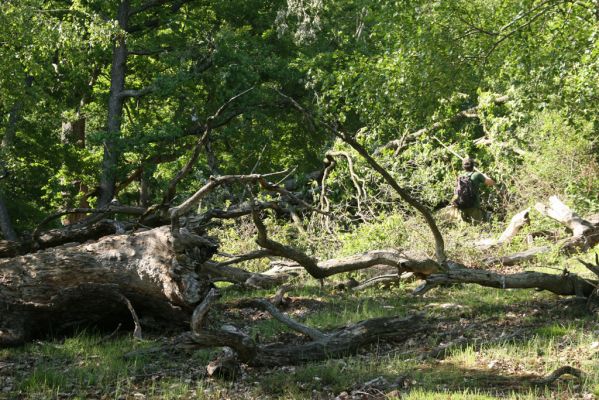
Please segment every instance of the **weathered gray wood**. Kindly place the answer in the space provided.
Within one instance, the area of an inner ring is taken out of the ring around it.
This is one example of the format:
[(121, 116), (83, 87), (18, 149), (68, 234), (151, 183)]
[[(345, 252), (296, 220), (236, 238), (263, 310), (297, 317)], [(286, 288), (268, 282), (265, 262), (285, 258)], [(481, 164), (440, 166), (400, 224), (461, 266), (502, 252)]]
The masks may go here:
[(117, 314), (122, 313), (129, 319), (129, 312), (122, 299), (128, 299), (142, 322), (146, 320), (158, 320), (168, 324), (177, 325), (189, 318), (195, 304), (201, 301), (208, 291), (208, 281), (196, 274), (196, 266), (212, 256), (215, 249), (206, 239), (187, 233), (172, 234), (167, 226), (129, 235), (116, 235), (104, 237), (96, 242), (83, 244), (67, 244), (47, 250), (8, 259), (0, 260), (0, 332), (0, 345), (10, 345), (47, 333), (50, 328), (55, 331), (82, 323), (92, 323), (112, 318), (118, 320)]
[(459, 267), (450, 269), (446, 274), (437, 274), (429, 276), (426, 283), (426, 290), (439, 285), (451, 283), (474, 283), (483, 286), (504, 289), (538, 289), (547, 290), (559, 295), (574, 295), (587, 297), (591, 295), (599, 282), (583, 279), (573, 274), (550, 274), (532, 271), (506, 275), (486, 270), (478, 270)]
[(566, 226), (573, 232), (573, 236), (580, 236), (585, 234), (585, 232), (593, 228), (593, 224), (582, 218), (563, 203), (559, 199), (557, 196), (550, 196), (548, 205), (541, 203), (536, 203), (535, 208), (544, 215), (554, 219)]
[(518, 233), (521, 229), (523, 227), (530, 222), (529, 217), (530, 209), (528, 208), (513, 216), (510, 221), (507, 227), (502, 233), (499, 238), (495, 240), (491, 239), (482, 240), (475, 245), (480, 248), (485, 249), (509, 243)]
[(233, 332), (222, 330), (205, 330), (193, 333), (188, 338), (200, 347), (213, 347), (224, 346), (231, 347), (238, 354), (240, 361), (252, 366), (264, 366), (268, 367), (288, 365), (295, 365), (304, 363), (348, 356), (356, 353), (361, 347), (382, 339), (404, 340), (425, 329), (426, 325), (422, 317), (422, 316), (379, 318), (367, 320), (326, 332), (322, 339), (309, 341), (301, 344), (270, 344), (260, 345), (246, 335), (239, 332)]
[(489, 266), (497, 264), (508, 266), (515, 265), (531, 260), (537, 257), (538, 254), (546, 253), (551, 251), (551, 247), (547, 246), (537, 247), (529, 249), (525, 251), (504, 256), (496, 257), (492, 257), (488, 258), (483, 261), (486, 266)]

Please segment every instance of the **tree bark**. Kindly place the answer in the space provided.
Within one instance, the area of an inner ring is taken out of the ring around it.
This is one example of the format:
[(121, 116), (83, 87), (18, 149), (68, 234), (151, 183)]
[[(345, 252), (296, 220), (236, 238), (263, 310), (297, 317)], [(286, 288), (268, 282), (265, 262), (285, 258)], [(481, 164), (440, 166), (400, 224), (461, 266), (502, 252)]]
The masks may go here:
[(581, 278), (574, 274), (567, 273), (565, 270), (561, 275), (536, 272), (527, 272), (505, 275), (486, 270), (478, 270), (465, 268), (461, 265), (450, 269), (447, 273), (441, 274), (435, 274), (428, 277), (426, 284), (422, 289), (427, 290), (434, 286), (450, 283), (475, 283), (483, 286), (504, 289), (537, 289), (546, 290), (556, 294), (565, 296), (572, 295), (583, 297), (588, 297), (592, 294), (599, 283), (595, 281)]
[(126, 66), (128, 52), (127, 50), (125, 33), (128, 26), (130, 4), (130, 0), (121, 0), (117, 14), (117, 20), (121, 31), (118, 35), (113, 46), (113, 54), (111, 70), (111, 81), (108, 105), (107, 136), (103, 143), (103, 151), (102, 174), (100, 184), (100, 195), (97, 203), (101, 207), (108, 205), (112, 200), (115, 194), (116, 180), (116, 172), (120, 156), (119, 141), (121, 133), (121, 129), (123, 106), (125, 97), (122, 94), (125, 86)]
[(4, 194), (0, 189), (0, 229), (2, 232), (4, 239), (10, 241), (17, 241), (18, 237), (15, 231), (4, 199)]
[(484, 249), (502, 245), (510, 242), (519, 232), (522, 228), (530, 222), (529, 215), (530, 211), (529, 207), (513, 216), (508, 226), (500, 236), (497, 240), (490, 239), (486, 239), (476, 243), (477, 247)]
[(425, 329), (426, 325), (424, 319), (420, 316), (378, 318), (362, 321), (327, 332), (321, 332), (293, 321), (288, 317), (279, 312), (274, 306), (263, 301), (247, 301), (243, 305), (262, 309), (268, 312), (284, 324), (310, 338), (307, 342), (299, 344), (258, 344), (248, 336), (241, 332), (228, 329), (212, 329), (206, 326), (204, 319), (212, 302), (217, 298), (208, 294), (205, 301), (198, 306), (197, 314), (200, 318), (192, 320), (192, 334), (185, 338), (202, 347), (211, 347), (224, 346), (232, 348), (238, 355), (239, 360), (251, 366), (269, 367), (300, 364), (313, 361), (318, 361), (355, 354), (357, 350), (366, 345), (382, 339), (403, 340)]
[(196, 266), (210, 258), (216, 249), (215, 244), (201, 237), (188, 233), (172, 233), (167, 226), (128, 235), (115, 235), (106, 237), (94, 243), (78, 245), (68, 244), (48, 250), (0, 261), (0, 307), (3, 311), (0, 315), (0, 346), (17, 344), (29, 339), (83, 324), (99, 324), (106, 322), (116, 325), (116, 321), (130, 320), (131, 316), (123, 298), (128, 299), (142, 322), (151, 325), (153, 320), (168, 325), (179, 325), (188, 319), (195, 305), (201, 301), (208, 291), (208, 281), (196, 274)]
[(580, 236), (585, 234), (589, 230), (594, 228), (593, 224), (587, 221), (574, 212), (562, 202), (561, 202), (557, 196), (550, 196), (548, 206), (542, 203), (538, 203), (534, 206), (540, 213), (554, 219), (564, 225), (571, 230), (574, 236)]

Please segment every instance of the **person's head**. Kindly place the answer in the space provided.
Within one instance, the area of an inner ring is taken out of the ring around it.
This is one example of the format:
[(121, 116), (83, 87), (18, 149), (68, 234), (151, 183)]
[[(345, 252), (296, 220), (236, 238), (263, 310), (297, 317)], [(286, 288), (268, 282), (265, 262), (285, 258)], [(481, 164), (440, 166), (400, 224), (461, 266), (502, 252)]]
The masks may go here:
[(462, 161), (462, 166), (464, 170), (470, 172), (474, 170), (475, 165), (475, 161), (471, 158), (467, 158)]

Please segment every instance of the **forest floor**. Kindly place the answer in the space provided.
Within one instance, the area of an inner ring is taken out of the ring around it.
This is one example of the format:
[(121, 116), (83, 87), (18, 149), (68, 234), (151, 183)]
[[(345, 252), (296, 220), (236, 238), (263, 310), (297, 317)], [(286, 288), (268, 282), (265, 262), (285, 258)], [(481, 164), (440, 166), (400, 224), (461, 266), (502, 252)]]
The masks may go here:
[[(127, 331), (110, 338), (88, 331), (61, 340), (39, 341), (21, 348), (0, 350), (0, 399), (336, 399), (477, 399), (500, 398), (535, 399), (599, 399), (599, 322), (587, 313), (584, 302), (531, 290), (500, 290), (469, 285), (439, 288), (417, 298), (410, 294), (416, 283), (404, 284), (398, 287), (373, 289), (359, 293), (336, 292), (327, 285), (322, 288), (315, 282), (296, 287), (290, 293), (291, 303), (285, 312), (308, 325), (326, 329), (373, 317), (424, 313), (430, 323), (427, 329), (400, 343), (382, 341), (363, 349), (355, 356), (304, 365), (270, 369), (246, 368), (234, 382), (207, 377), (205, 366), (216, 354), (212, 350), (177, 350), (169, 346), (170, 340), (161, 335), (147, 333), (143, 340), (135, 340)], [(300, 340), (296, 335), (261, 311), (249, 309), (217, 313), (219, 318), (244, 330), (261, 342)], [(587, 374), (582, 380), (566, 374), (550, 384), (542, 385), (536, 382), (565, 364), (580, 369)], [(225, 289), (220, 304), (234, 303), (239, 294)], [(257, 291), (250, 293), (243, 293), (243, 297), (269, 297), (275, 292)], [(436, 357), (422, 357), (444, 345), (449, 345), (446, 352)], [(144, 354), (143, 349), (159, 349)], [(124, 357), (133, 351), (138, 355)]]
[[(64, 337), (35, 342), (19, 348), (0, 349), (0, 399), (107, 399), (116, 400), (169, 399), (405, 399), (599, 399), (599, 319), (588, 311), (585, 299), (562, 297), (543, 291), (516, 289), (497, 289), (465, 284), (439, 287), (418, 296), (411, 294), (420, 282), (405, 282), (389, 287), (377, 287), (357, 292), (336, 289), (336, 284), (348, 278), (341, 274), (321, 283), (301, 276), (293, 279), (288, 294), (290, 301), (283, 311), (301, 323), (325, 331), (370, 318), (423, 314), (426, 326), (404, 341), (381, 341), (361, 349), (357, 355), (302, 365), (267, 368), (243, 367), (240, 375), (233, 381), (207, 377), (206, 365), (219, 354), (219, 349), (185, 350), (172, 344), (180, 332), (143, 332), (143, 340), (133, 339), (130, 329), (123, 327), (115, 334), (109, 334), (113, 328), (100, 332), (89, 329)], [(258, 343), (297, 342), (305, 339), (261, 310), (235, 307), (239, 299), (272, 297), (277, 290), (242, 291), (232, 287), (221, 287), (221, 297), (209, 316), (209, 323), (233, 325), (251, 336)], [(314, 252), (323, 258), (345, 253), (352, 254), (366, 249), (392, 247), (399, 228), (408, 229), (414, 239), (400, 245), (426, 253), (426, 230), (416, 221), (400, 221), (397, 227), (393, 218), (385, 218), (382, 231), (378, 222), (344, 238), (342, 245), (334, 247), (323, 237), (313, 243), (318, 247)], [(481, 259), (526, 250), (530, 245), (520, 237), (508, 246), (487, 250), (473, 248), (471, 238), (496, 236), (505, 225), (475, 227), (446, 225), (446, 243), (450, 257), (474, 268), (485, 268)], [(506, 274), (527, 271), (561, 274), (566, 271), (591, 278), (577, 258), (593, 262), (598, 246), (586, 253), (570, 256), (560, 254), (553, 238), (543, 238), (533, 244), (554, 246), (555, 250), (539, 256), (536, 260), (511, 267), (497, 266), (490, 269)], [(240, 254), (253, 250), (253, 229), (231, 224), (219, 227), (223, 253)], [(557, 224), (536, 219), (524, 232), (549, 229), (564, 237), (571, 235)], [(539, 381), (565, 365), (585, 372), (582, 378), (566, 374), (548, 383)], [(249, 269), (262, 271), (268, 264), (263, 259)], [(354, 276), (360, 280), (373, 272), (363, 271)], [(300, 244), (302, 237), (295, 236), (295, 243)], [(272, 232), (286, 232), (273, 226)]]

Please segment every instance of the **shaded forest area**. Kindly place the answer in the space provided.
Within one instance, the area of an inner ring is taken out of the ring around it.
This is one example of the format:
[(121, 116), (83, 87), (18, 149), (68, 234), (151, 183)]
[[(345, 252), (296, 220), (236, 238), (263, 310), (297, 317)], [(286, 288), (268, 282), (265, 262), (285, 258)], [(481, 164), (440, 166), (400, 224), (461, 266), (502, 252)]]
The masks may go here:
[[(440, 1), (287, 0), (283, 1), (117, 0), (9, 0), (0, 4), (0, 310), (0, 398), (333, 398), (337, 399), (532, 398), (599, 398), (599, 4), (596, 0)], [(451, 202), (463, 161), (469, 157), (496, 184), (480, 192), (484, 223), (463, 222)]]

